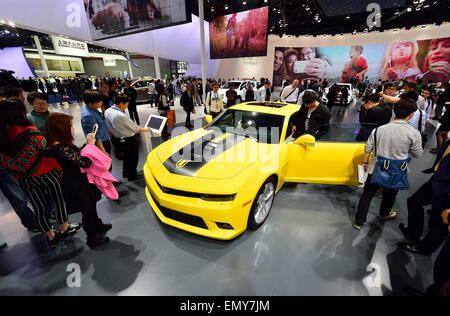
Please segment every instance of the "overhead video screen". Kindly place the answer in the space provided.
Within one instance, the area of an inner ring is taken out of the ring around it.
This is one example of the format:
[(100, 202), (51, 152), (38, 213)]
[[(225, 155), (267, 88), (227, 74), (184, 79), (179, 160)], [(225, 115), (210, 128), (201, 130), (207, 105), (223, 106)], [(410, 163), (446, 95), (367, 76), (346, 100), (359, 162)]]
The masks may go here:
[[(406, 0), (376, 0), (378, 1), (370, 0), (339, 0), (338, 2), (335, 0), (317, 0), (317, 3), (327, 16), (338, 16), (357, 13), (366, 12), (367, 8), (369, 4), (374, 3), (379, 4), (382, 9), (388, 9), (399, 8), (404, 7)], [(339, 3), (339, 5), (336, 4)]]
[(84, 2), (91, 34), (94, 40), (99, 40), (116, 37), (166, 27), (189, 22), (191, 21), (191, 16), (186, 0), (84, 0)]
[(213, 19), (210, 24), (210, 55), (211, 59), (235, 58), (248, 57), (267, 56), (268, 32), (268, 19), (269, 7), (264, 7), (258, 9), (250, 10), (219, 17)]
[(405, 80), (414, 82), (420, 79), (426, 81), (431, 80), (435, 82), (448, 82), (450, 78), (450, 37), (430, 40), (399, 42), (385, 44), (329, 47), (275, 47), (273, 80), (274, 86), (281, 86), (285, 80), (325, 79), (331, 82), (353, 83), (364, 80), (367, 76), (372, 82), (379, 79), (386, 80)]

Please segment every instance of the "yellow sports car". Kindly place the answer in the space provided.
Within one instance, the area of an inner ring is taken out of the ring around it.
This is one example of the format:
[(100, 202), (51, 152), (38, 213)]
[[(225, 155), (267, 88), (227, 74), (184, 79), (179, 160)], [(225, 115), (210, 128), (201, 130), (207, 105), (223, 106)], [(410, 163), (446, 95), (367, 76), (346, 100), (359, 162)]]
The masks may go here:
[(365, 143), (354, 141), (359, 131), (355, 125), (330, 126), (328, 134), (338, 135), (339, 142), (333, 141), (326, 134), (318, 143), (312, 135), (304, 135), (294, 140), (290, 133), (293, 115), (299, 111), (299, 105), (251, 102), (234, 106), (228, 109), (213, 121), (211, 116), (207, 117), (208, 126), (181, 135), (169, 140), (150, 152), (144, 168), (147, 197), (154, 212), (163, 223), (196, 234), (215, 239), (228, 240), (234, 239), (248, 228), (255, 230), (263, 225), (271, 211), (275, 196), (286, 182), (359, 185), (358, 165), (362, 163)]

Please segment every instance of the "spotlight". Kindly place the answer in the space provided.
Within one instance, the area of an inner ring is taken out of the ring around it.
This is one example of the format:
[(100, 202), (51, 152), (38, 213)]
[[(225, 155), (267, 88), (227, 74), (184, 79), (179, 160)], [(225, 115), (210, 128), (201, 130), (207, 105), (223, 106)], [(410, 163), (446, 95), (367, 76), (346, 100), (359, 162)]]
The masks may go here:
[(227, 10), (228, 10), (228, 4), (225, 4), (224, 9)]
[(242, 4), (245, 6), (247, 3), (248, 2), (244, 0)]

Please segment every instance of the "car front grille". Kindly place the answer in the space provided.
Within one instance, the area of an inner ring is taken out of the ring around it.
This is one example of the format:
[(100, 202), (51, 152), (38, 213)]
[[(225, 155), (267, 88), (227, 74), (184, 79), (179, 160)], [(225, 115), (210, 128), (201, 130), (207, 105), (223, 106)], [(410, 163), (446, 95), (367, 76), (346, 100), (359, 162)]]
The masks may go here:
[(155, 203), (161, 212), (164, 216), (173, 220), (189, 225), (204, 229), (208, 229), (208, 227), (202, 218), (200, 217), (187, 214), (167, 208), (163, 206), (161, 206), (153, 196), (153, 199)]
[(167, 194), (185, 197), (196, 198), (198, 198), (206, 201), (217, 202), (227, 202), (235, 200), (236, 194), (223, 195), (217, 194), (206, 194), (191, 192), (183, 191), (165, 187), (163, 186), (155, 179), (155, 181), (163, 192)]

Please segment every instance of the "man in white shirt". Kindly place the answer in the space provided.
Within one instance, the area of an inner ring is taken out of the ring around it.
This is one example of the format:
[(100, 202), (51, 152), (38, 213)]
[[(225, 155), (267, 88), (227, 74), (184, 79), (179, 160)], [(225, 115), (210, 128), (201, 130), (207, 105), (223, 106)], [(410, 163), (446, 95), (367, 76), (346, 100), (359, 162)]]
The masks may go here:
[[(417, 130), (418, 130), (422, 133), (425, 133), (426, 128), (426, 124), (427, 120), (426, 121), (427, 116), (426, 112), (423, 110), (420, 109), (415, 112), (413, 117), (408, 121), (409, 124)], [(420, 128), (419, 130), (419, 126), (420, 124)]]
[(270, 102), (271, 100), (271, 93), (270, 89), (271, 83), (268, 81), (266, 81), (262, 87), (257, 90), (256, 97), (256, 101), (261, 102)]
[(420, 96), (419, 97), (418, 103), (419, 109), (424, 110), (426, 114), (426, 116), (425, 121), (429, 121), (431, 117), (431, 114), (433, 110), (433, 102), (430, 97), (431, 97), (431, 91), (427, 88), (423, 88)]
[(140, 128), (126, 113), (130, 100), (129, 96), (123, 95), (119, 95), (115, 100), (115, 105), (105, 111), (105, 123), (115, 139), (114, 144), (116, 146), (116, 150), (119, 150), (124, 153), (123, 166), (123, 177), (128, 178), (129, 182), (137, 179), (137, 168), (139, 160), (139, 154), (138, 143), (135, 134), (140, 133), (150, 132), (149, 128)]
[(300, 87), (299, 88), (300, 81), (297, 79), (293, 81), (292, 85), (286, 86), (283, 90), (281, 94), (281, 102), (288, 103), (296, 104), (298, 101), (299, 96), (301, 92)]
[(219, 92), (220, 85), (218, 83), (214, 83), (213, 86), (213, 91), (212, 91), (207, 94), (206, 105), (206, 110), (208, 115), (212, 115), (214, 119), (221, 113), (224, 109), (223, 97), (222, 96)]

